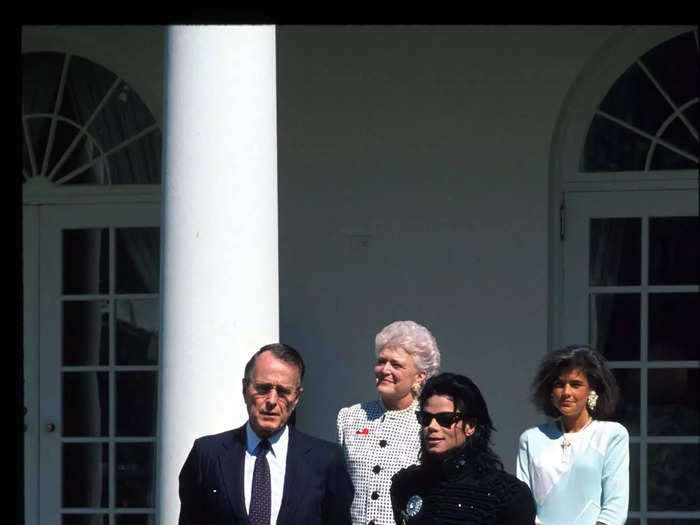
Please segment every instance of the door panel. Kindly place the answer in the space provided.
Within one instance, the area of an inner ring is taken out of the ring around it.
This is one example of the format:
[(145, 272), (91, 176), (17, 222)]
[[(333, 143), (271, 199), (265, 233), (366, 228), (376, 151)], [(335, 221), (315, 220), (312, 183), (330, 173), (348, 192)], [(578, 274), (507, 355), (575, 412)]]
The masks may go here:
[[(129, 511), (135, 520), (152, 521), (154, 511), (156, 420), (158, 369), (159, 265), (159, 204), (135, 204), (48, 206), (37, 207), (39, 265), (39, 330), (38, 355), (39, 394), (36, 408), (37, 431), (34, 446), (38, 446), (39, 521), (40, 525), (118, 523)], [(35, 361), (24, 366), (38, 367)]]
[(697, 191), (667, 190), (663, 191), (589, 192), (568, 192), (566, 198), (567, 233), (564, 248), (564, 290), (562, 318), (564, 344), (590, 344), (606, 356), (621, 388), (622, 400), (614, 417), (628, 428), (631, 438), (631, 471), (630, 517), (642, 524), (654, 523), (653, 518), (700, 518), (700, 405), (697, 394), (700, 366), (700, 340), (696, 324), (700, 316), (700, 232)]

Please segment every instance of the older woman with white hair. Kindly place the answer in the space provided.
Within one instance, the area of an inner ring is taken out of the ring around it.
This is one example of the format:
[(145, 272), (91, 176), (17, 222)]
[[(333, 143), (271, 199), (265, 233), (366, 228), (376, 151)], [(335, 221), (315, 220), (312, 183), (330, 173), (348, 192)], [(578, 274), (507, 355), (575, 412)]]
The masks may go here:
[(375, 337), (376, 363), (374, 367), (374, 376), (379, 399), (342, 408), (337, 416), (337, 439), (344, 451), (347, 466), (355, 488), (355, 494), (351, 509), (353, 525), (391, 525), (395, 524), (390, 495), (391, 479), (396, 472), (419, 461), (420, 441), (420, 426), (416, 418), (417, 400), (424, 382), (439, 371), (440, 353), (435, 339), (428, 329), (412, 321), (396, 321), (383, 328)]

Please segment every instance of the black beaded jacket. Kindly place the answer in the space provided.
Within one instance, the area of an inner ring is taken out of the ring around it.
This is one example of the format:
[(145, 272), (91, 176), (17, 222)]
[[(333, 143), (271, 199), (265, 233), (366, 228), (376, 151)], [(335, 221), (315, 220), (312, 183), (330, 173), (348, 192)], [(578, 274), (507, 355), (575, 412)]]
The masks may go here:
[(534, 525), (536, 509), (530, 489), (526, 484), (504, 471), (497, 461), (489, 461), (468, 449), (463, 449), (461, 453), (443, 461), (435, 462), (426, 462), (403, 469), (393, 476), (391, 490), (392, 507), (397, 525), (449, 525), (453, 524), (492, 525)]

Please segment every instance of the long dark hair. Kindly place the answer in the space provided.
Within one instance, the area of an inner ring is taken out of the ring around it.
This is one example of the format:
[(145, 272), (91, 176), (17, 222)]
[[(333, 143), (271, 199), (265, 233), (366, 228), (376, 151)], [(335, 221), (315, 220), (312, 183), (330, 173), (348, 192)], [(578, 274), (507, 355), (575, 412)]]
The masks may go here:
[[(465, 376), (451, 373), (442, 373), (427, 380), (420, 394), (419, 401), (421, 409), (429, 398), (436, 395), (443, 396), (452, 400), (456, 411), (466, 414), (464, 420), (456, 424), (463, 424), (468, 423), (474, 427), (474, 433), (467, 438), (462, 448), (457, 454), (462, 454), (468, 457), (475, 465), (478, 471), (496, 468), (503, 471), (503, 465), (497, 454), (492, 450), (490, 442), (492, 433), (495, 429), (491, 420), (485, 400), (475, 383)], [(429, 463), (433, 461), (429, 454), (425, 453), (425, 447), (421, 449), (421, 463)]]
[(531, 386), (533, 403), (543, 412), (550, 417), (557, 417), (561, 415), (559, 411), (552, 403), (551, 399), (552, 389), (555, 381), (563, 371), (571, 368), (582, 370), (591, 388), (599, 395), (594, 411), (587, 407), (589, 414), (597, 419), (603, 419), (612, 415), (619, 400), (619, 390), (614, 376), (608, 367), (606, 359), (598, 352), (585, 345), (572, 345), (551, 351), (543, 357)]

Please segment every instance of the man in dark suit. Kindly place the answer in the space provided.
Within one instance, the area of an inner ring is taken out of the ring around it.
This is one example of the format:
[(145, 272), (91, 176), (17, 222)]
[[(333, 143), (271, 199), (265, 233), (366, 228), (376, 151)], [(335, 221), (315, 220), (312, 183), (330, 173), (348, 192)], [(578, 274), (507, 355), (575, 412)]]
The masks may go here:
[(337, 445), (303, 434), (286, 423), (300, 400), (304, 370), (303, 360), (296, 350), (287, 345), (273, 344), (261, 348), (246, 365), (243, 383), (243, 394), (249, 416), (248, 423), (237, 429), (197, 439), (180, 473), (180, 525), (213, 525), (217, 524), (276, 525), (310, 524), (351, 525), (350, 508), (355, 492), (346, 468), (342, 451)]

